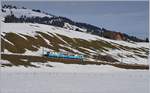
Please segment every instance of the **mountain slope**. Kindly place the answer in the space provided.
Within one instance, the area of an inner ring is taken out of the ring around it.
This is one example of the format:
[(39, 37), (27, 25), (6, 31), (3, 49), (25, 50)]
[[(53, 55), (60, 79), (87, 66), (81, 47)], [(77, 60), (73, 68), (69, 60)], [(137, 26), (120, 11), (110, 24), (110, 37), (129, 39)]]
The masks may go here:
[(52, 15), (39, 10), (22, 8), (19, 8), (15, 6), (9, 5), (3, 5), (2, 11), (3, 19), (4, 17), (3, 21), (7, 23), (37, 23), (51, 25), (60, 27), (65, 28), (71, 30), (73, 30), (88, 33), (93, 34), (98, 36), (107, 38), (117, 40), (131, 41), (140, 42), (144, 42), (147, 40), (143, 40), (138, 38), (134, 36), (127, 35), (127, 34), (114, 31), (108, 30), (104, 28), (97, 27), (86, 23), (82, 23), (73, 21), (72, 20), (65, 17), (57, 16)]
[[(143, 64), (148, 65), (148, 54), (149, 48), (148, 43), (141, 43), (120, 41), (112, 40), (89, 34), (81, 32), (79, 32), (58, 27), (40, 24), (24, 23), (2, 23), (3, 31), (1, 34), (2, 38), (2, 50), (5, 50), (4, 54), (8, 54), (37, 56), (41, 56), (43, 47), (45, 51), (52, 50), (60, 52), (65, 52), (84, 55), (84, 60), (88, 61), (97, 62), (104, 62), (114, 64), (126, 63), (129, 64)], [(12, 60), (5, 57), (4, 60), (7, 60), (11, 62)]]

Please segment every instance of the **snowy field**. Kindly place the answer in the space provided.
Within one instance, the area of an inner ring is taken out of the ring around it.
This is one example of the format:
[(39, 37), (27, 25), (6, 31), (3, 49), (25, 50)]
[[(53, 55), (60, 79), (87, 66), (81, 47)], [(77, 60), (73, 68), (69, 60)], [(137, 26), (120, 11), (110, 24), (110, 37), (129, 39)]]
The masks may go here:
[(100, 72), (91, 73), (87, 72), (86, 73), (72, 72), (33, 72), (29, 71), (24, 72), (20, 71), (16, 72), (10, 71), (12, 72), (6, 71), (1, 71), (1, 91), (0, 93), (149, 93), (148, 88), (149, 88), (148, 71), (133, 71), (130, 70), (126, 71), (122, 71), (106, 73)]

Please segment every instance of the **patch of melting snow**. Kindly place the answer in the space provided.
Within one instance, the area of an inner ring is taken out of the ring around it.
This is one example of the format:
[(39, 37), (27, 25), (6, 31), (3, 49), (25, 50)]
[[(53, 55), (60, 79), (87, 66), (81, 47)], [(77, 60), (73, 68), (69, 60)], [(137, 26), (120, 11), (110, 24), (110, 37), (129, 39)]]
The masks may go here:
[(0, 63), (1, 64), (12, 64), (7, 60), (2, 60), (1, 58)]
[(3, 38), (4, 40), (5, 41), (14, 46), (15, 46), (13, 43), (8, 40)]
[(26, 40), (28, 39), (24, 36), (20, 34), (22, 33), (14, 33), (16, 34)]

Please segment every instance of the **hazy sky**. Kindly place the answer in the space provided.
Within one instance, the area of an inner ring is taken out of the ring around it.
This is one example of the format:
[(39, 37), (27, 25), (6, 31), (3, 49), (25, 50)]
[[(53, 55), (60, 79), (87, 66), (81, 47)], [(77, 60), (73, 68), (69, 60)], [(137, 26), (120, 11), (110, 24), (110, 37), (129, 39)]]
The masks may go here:
[(149, 30), (148, 27), (149, 26), (148, 21), (149, 14), (148, 5), (149, 5), (148, 2), (144, 1), (106, 1), (108, 2), (102, 1), (93, 1), (88, 2), (88, 1), (83, 2), (75, 1), (70, 2), (64, 1), (60, 2), (50, 1), (25, 1), (27, 2), (21, 1), (16, 1), (14, 2), (7, 2), (20, 7), (25, 6), (23, 7), (34, 9), (39, 9), (58, 16), (62, 16), (67, 17), (75, 21), (82, 22), (84, 22), (108, 29), (112, 30), (126, 33), (132, 35), (142, 38), (148, 37)]

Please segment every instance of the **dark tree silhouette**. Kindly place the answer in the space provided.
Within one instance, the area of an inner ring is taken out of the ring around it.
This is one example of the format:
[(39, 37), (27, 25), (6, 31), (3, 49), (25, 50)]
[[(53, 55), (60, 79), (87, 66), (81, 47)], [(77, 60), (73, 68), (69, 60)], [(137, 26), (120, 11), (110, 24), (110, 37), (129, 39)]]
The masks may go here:
[(145, 38), (147, 39), (144, 41), (149, 42), (149, 38)]

